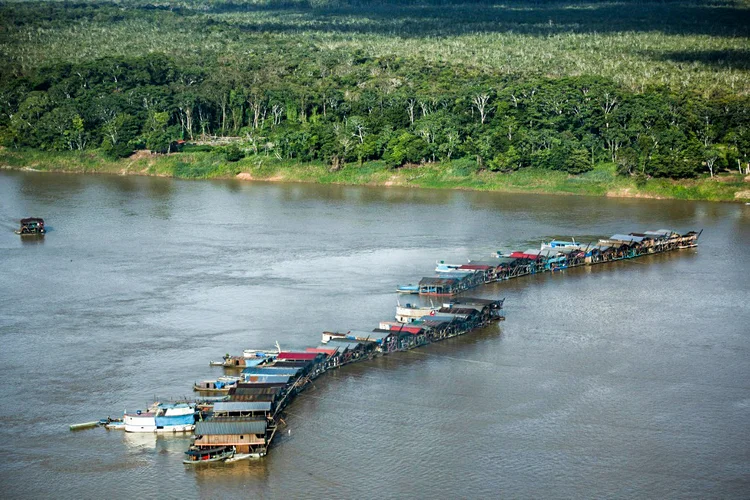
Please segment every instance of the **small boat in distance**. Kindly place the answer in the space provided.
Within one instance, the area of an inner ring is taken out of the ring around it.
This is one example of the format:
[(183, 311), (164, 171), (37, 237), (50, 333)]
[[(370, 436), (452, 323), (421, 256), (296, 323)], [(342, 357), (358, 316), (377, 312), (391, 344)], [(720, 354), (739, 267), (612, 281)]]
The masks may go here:
[(404, 294), (418, 294), (419, 292), (419, 286), (417, 285), (409, 284), (407, 285), (401, 285), (397, 286), (397, 290), (396, 288), (397, 293)]
[(44, 235), (46, 231), (44, 225), (44, 220), (41, 218), (23, 218), (20, 222), (20, 229), (13, 231), (17, 234), (23, 236), (37, 236)]

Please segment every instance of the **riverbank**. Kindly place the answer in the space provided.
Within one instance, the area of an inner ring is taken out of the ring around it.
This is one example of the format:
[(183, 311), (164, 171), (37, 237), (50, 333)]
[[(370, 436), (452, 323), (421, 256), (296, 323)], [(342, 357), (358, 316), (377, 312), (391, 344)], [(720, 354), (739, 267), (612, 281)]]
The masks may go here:
[(187, 179), (235, 179), (247, 181), (298, 182), (378, 186), (392, 186), (447, 189), (464, 189), (484, 191), (640, 198), (718, 201), (750, 201), (750, 183), (738, 174), (727, 174), (719, 177), (687, 180), (652, 179), (639, 183), (634, 179), (617, 176), (613, 164), (600, 164), (593, 170), (581, 175), (570, 175), (563, 172), (527, 169), (509, 173), (477, 171), (475, 162), (463, 160), (446, 163), (409, 166), (396, 169), (387, 167), (381, 162), (368, 162), (362, 165), (348, 164), (339, 170), (331, 173), (329, 166), (318, 162), (301, 164), (262, 155), (251, 156), (236, 162), (227, 162), (221, 154), (213, 152), (189, 152), (161, 155), (139, 152), (128, 158), (114, 160), (96, 151), (52, 152), (0, 149), (0, 168), (54, 172), (157, 176)]

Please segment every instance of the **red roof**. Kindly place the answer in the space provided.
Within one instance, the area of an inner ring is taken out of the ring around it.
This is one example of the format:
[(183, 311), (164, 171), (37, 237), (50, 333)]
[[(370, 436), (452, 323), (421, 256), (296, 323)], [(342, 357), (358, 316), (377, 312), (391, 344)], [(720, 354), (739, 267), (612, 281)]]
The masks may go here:
[(391, 326), (390, 331), (398, 333), (399, 332), (404, 332), (412, 334), (417, 334), (421, 333), (423, 329), (421, 327), (413, 326), (408, 326), (404, 325), (402, 326)]
[(280, 352), (277, 357), (278, 359), (295, 360), (313, 360), (321, 354), (317, 352)]
[(511, 259), (512, 258), (523, 259), (536, 260), (541, 256), (539, 255), (532, 254), (528, 254), (521, 252), (514, 252), (510, 254)]
[(337, 349), (312, 348), (306, 348), (306, 352), (313, 353), (320, 353), (325, 354), (329, 356), (331, 356), (337, 352)]

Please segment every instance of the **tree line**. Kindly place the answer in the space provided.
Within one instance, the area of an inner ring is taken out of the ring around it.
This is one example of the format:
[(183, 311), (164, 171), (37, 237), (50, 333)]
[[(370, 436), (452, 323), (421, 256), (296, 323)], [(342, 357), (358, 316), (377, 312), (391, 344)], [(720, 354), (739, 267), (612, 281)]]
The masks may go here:
[(558, 78), (488, 74), (457, 65), (436, 64), (417, 58), (375, 57), (356, 52), (343, 58), (322, 52), (304, 57), (279, 58), (276, 65), (250, 63), (242, 67), (218, 60), (199, 65), (159, 53), (140, 57), (109, 57), (78, 64), (66, 63), (43, 67), (20, 76), (6, 76), (0, 79), (0, 141), (4, 147), (61, 151), (99, 148), (113, 157), (125, 157), (140, 149), (169, 153), (176, 141), (207, 142), (213, 137), (233, 137), (234, 146), (222, 149), (230, 162), (247, 154), (270, 155), (296, 162), (322, 161), (335, 169), (378, 159), (391, 167), (468, 158), (476, 168), (504, 172), (528, 168), (558, 170), (581, 175), (600, 163), (614, 162), (622, 175), (682, 178), (711, 175), (726, 169), (745, 171), (750, 160), (750, 98), (731, 94), (707, 96), (655, 86), (637, 94), (605, 78), (589, 76)]

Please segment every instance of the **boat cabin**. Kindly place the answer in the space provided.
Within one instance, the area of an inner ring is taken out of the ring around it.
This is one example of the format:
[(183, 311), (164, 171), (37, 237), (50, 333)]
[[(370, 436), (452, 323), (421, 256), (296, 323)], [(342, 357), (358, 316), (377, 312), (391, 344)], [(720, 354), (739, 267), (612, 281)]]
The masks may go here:
[(41, 218), (25, 218), (20, 220), (20, 228), (15, 232), (20, 235), (43, 235), (46, 231), (44, 225), (44, 220)]
[(203, 448), (215, 448), (223, 446), (233, 446), (237, 453), (243, 454), (250, 453), (262, 456), (266, 454), (266, 442), (267, 422), (265, 418), (215, 418), (210, 420), (197, 423), (194, 431), (195, 437), (194, 447), (198, 449)]

